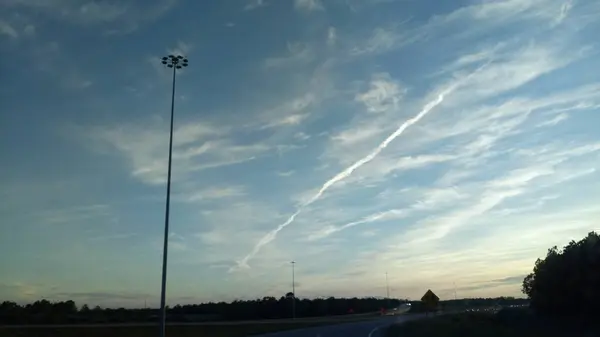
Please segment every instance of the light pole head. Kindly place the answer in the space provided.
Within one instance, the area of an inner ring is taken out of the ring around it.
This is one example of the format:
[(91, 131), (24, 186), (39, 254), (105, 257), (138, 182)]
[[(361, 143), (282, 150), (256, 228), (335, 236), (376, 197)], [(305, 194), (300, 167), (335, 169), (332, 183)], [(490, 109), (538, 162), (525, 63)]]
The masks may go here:
[(174, 56), (176, 55), (169, 55), (161, 58), (161, 63), (169, 68), (181, 69), (183, 67), (187, 67), (188, 65), (188, 59), (180, 55)]

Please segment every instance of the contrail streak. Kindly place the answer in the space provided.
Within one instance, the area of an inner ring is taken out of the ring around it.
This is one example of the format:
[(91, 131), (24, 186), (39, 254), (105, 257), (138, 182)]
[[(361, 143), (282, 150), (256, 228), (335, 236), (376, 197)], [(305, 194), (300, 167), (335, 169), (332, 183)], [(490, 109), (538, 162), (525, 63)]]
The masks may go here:
[[(371, 161), (395, 139), (401, 135), (407, 128), (418, 122), (432, 110), (437, 106), (442, 103), (446, 96), (453, 92), (458, 86), (478, 72), (491, 62), (487, 63), (441, 92), (436, 99), (426, 104), (423, 108), (417, 115), (406, 121), (394, 132), (381, 143), (370, 153), (342, 171), (323, 184), (321, 188), (311, 199), (300, 205), (296, 211), (283, 223), (273, 230), (268, 233), (254, 246), (253, 250), (240, 261), (238, 261), (238, 267), (248, 267), (248, 261), (254, 257), (259, 252), (262, 247), (275, 239), (278, 233), (293, 222), (297, 216), (301, 213), (303, 209), (316, 201), (323, 195), (325, 191), (338, 182), (348, 177), (358, 168)], [(236, 268), (232, 268), (231, 271)]]

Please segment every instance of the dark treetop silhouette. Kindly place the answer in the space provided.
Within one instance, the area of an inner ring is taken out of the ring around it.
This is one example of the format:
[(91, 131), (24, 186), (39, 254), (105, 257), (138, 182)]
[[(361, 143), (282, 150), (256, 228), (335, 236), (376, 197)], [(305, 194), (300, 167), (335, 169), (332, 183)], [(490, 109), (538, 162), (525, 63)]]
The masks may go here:
[[(73, 301), (59, 302), (52, 303), (46, 300), (41, 300), (24, 306), (20, 306), (13, 302), (5, 302), (0, 305), (0, 324), (33, 324), (110, 323), (150, 322), (158, 320), (158, 309), (104, 309), (99, 307), (91, 308), (84, 304), (78, 309)], [(278, 299), (274, 297), (266, 297), (254, 300), (198, 304), (192, 305), (178, 305), (168, 309), (168, 320), (181, 322), (194, 321), (243, 320), (291, 318), (291, 294), (287, 294)], [(331, 297), (314, 299), (296, 299), (296, 317), (311, 317), (368, 313), (378, 312), (388, 304), (388, 300), (383, 298), (338, 298)], [(477, 299), (442, 301), (441, 307), (456, 307), (461, 308), (468, 304), (471, 307), (484, 307), (498, 304), (505, 305), (526, 303), (524, 299), (504, 298), (498, 299)], [(390, 307), (397, 307), (406, 300), (391, 299), (389, 303)], [(413, 311), (419, 311), (419, 302), (412, 302)]]

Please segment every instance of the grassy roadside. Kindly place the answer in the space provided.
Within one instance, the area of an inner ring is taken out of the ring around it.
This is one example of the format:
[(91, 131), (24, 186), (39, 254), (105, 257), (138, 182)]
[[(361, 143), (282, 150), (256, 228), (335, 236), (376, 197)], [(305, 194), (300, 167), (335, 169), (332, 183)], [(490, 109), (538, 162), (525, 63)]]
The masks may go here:
[(553, 324), (549, 322), (543, 322), (523, 312), (506, 314), (502, 312), (498, 314), (484, 313), (462, 313), (445, 315), (427, 319), (412, 321), (399, 325), (392, 325), (386, 332), (385, 337), (478, 337), (482, 336), (489, 337), (577, 337), (600, 336), (598, 331), (585, 330), (575, 325), (571, 326)]
[[(86, 327), (34, 328), (0, 328), (0, 336), (5, 337), (117, 337), (154, 337), (158, 335), (158, 327), (150, 326), (143, 326), (141, 327)], [(333, 323), (321, 322), (304, 322), (302, 323), (268, 324), (219, 325), (183, 326), (167, 326), (167, 335), (174, 337), (239, 337), (280, 331), (297, 329), (328, 324)]]
[[(342, 317), (325, 320), (316, 318), (293, 322), (271, 322), (267, 323), (261, 322), (237, 324), (220, 324), (167, 326), (167, 335), (174, 337), (240, 337), (289, 330), (328, 325), (339, 324), (362, 321), (378, 318), (376, 315), (350, 318)], [(108, 327), (46, 327), (0, 328), (0, 337), (7, 337), (122, 337), (154, 337), (158, 335), (158, 326), (132, 326)]]

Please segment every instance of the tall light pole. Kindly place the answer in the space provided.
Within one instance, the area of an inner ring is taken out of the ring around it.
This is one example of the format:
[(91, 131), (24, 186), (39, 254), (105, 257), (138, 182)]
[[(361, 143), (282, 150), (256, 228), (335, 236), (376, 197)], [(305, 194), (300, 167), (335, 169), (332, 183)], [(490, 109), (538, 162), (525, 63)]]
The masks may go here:
[(456, 287), (455, 281), (454, 283), (453, 281), (454, 287), (454, 297), (455, 301), (457, 300)]
[(389, 291), (388, 274), (386, 271), (385, 275), (386, 281), (386, 290), (387, 304), (389, 310), (389, 304), (390, 300)]
[(173, 68), (172, 81), (172, 97), (171, 102), (170, 125), (168, 164), (167, 183), (164, 232), (163, 254), (162, 269), (161, 297), (160, 320), (160, 336), (165, 337), (166, 315), (166, 291), (167, 269), (168, 240), (169, 238), (169, 222), (170, 200), (171, 178), (173, 132), (174, 112), (174, 104), (176, 76), (176, 70), (188, 66), (188, 60), (180, 55), (170, 55), (162, 58), (162, 64), (169, 68)]
[(295, 319), (295, 263), (296, 263), (295, 261), (291, 261), (292, 269), (292, 296), (293, 294), (292, 301), (292, 318)]

